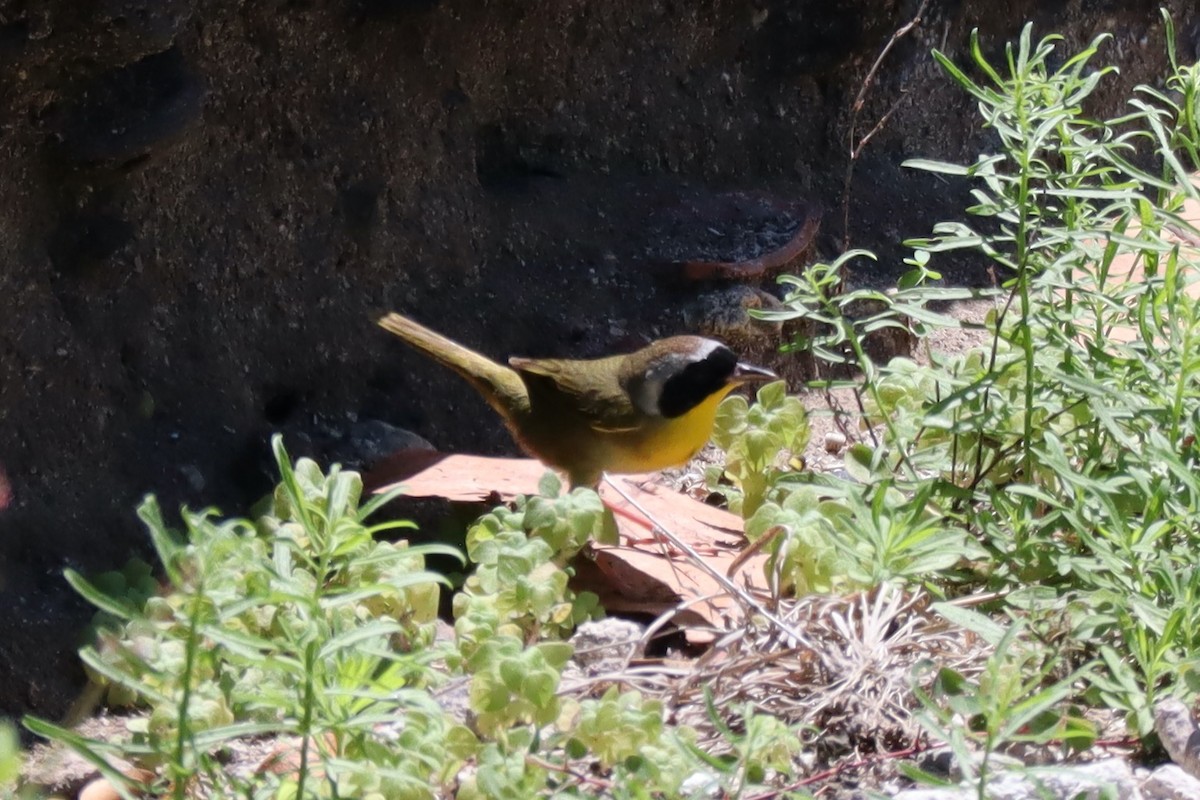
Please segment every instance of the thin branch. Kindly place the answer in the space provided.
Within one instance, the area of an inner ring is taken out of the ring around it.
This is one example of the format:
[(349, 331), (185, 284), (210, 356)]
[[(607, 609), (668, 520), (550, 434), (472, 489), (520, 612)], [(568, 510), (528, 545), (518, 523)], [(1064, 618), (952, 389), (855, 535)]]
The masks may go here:
[(854, 170), (856, 163), (868, 141), (881, 130), (892, 115), (909, 96), (904, 93), (888, 111), (861, 140), (855, 141), (859, 115), (865, 103), (866, 94), (874, 82), (875, 77), (885, 58), (900, 40), (920, 24), (928, 4), (928, 0), (922, 0), (913, 18), (894, 32), (877, 57), (865, 76), (851, 108), (851, 115), (848, 138), (850, 159), (847, 166), (843, 189), (843, 250), (850, 250), (850, 230), (849, 226), (850, 202)]
[(851, 156), (853, 160), (857, 160), (861, 154), (862, 151), (872, 138), (883, 129), (888, 121), (894, 113), (908, 97), (907, 93), (902, 93), (902, 95), (891, 107), (875, 125), (854, 147)]
[(539, 767), (548, 771), (556, 772), (570, 777), (581, 785), (588, 786), (611, 793), (615, 785), (610, 781), (594, 776), (581, 773), (566, 766), (553, 763), (531, 754), (526, 754), (525, 759), (526, 763)]
[(727, 591), (793, 638), (796, 642), (812, 646), (808, 639), (796, 629), (771, 612), (760, 602), (719, 570), (713, 567), (688, 543), (672, 532), (658, 520), (621, 486), (605, 474), (604, 481), (611, 487), (627, 502), (645, 516), (655, 527), (655, 534), (661, 536), (683, 553)]

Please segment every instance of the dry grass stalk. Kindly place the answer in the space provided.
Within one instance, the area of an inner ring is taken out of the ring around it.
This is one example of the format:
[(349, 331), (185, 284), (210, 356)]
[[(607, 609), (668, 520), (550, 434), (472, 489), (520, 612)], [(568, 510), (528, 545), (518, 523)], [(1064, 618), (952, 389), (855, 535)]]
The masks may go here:
[(928, 610), (929, 596), (886, 585), (849, 597), (813, 596), (780, 602), (777, 610), (789, 628), (803, 631), (802, 644), (792, 647), (780, 628), (748, 616), (749, 622), (721, 639), (683, 675), (675, 668), (657, 672), (652, 668), (629, 669), (608, 678), (632, 685), (665, 701), (673, 722), (696, 729), (701, 746), (713, 753), (729, 749), (706, 709), (704, 691), (712, 692), (712, 705), (732, 730), (742, 729), (740, 716), (747, 707), (782, 720), (799, 731), (808, 731), (822, 761), (890, 751), (917, 743), (923, 735), (913, 716), (917, 704), (910, 687), (912, 669), (925, 660), (970, 676), (978, 673), (990, 650), (980, 639)]

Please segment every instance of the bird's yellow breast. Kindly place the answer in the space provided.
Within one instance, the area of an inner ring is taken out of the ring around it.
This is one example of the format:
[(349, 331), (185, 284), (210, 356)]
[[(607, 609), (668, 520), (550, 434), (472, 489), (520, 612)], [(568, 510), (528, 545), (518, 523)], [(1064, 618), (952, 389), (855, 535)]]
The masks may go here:
[(690, 460), (708, 441), (711, 436), (717, 409), (721, 401), (735, 387), (731, 385), (711, 395), (702, 402), (679, 417), (656, 419), (635, 430), (612, 433), (608, 443), (608, 452), (604, 469), (616, 473), (629, 473), (648, 472), (681, 465)]

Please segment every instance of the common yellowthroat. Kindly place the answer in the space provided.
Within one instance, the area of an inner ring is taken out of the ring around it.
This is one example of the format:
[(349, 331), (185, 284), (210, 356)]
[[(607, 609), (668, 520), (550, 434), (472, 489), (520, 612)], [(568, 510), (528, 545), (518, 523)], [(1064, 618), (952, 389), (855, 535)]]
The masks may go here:
[(774, 372), (739, 362), (732, 350), (717, 341), (695, 336), (677, 336), (659, 340), (631, 354), (588, 360), (510, 358), (507, 367), (467, 348), (397, 313), (388, 313), (378, 324), (465, 378), (504, 419), (513, 436), (527, 453), (548, 465), (566, 473), (572, 486), (595, 487), (604, 472), (623, 473), (649, 472), (685, 463), (704, 446), (711, 434), (718, 403), (739, 384), (776, 379)]

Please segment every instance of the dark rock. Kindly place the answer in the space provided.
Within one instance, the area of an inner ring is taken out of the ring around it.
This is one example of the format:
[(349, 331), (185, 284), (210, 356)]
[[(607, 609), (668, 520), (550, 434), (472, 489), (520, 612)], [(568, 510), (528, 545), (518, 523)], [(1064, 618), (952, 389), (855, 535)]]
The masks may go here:
[(378, 224), (380, 215), (379, 201), (382, 189), (381, 184), (374, 182), (358, 182), (342, 190), (340, 197), (340, 209), (344, 217), (348, 229), (357, 233), (367, 233)]
[(683, 312), (689, 328), (701, 334), (724, 341), (744, 357), (757, 353), (774, 353), (783, 342), (780, 323), (763, 321), (750, 316), (750, 312), (756, 310), (782, 310), (782, 304), (774, 296), (755, 287), (734, 285), (708, 291), (698, 296), (684, 307)]
[(556, 156), (554, 142), (548, 140), (540, 142), (529, 140), (510, 125), (496, 123), (482, 126), (476, 133), (476, 173), (482, 186), (493, 190), (522, 189), (533, 179), (561, 177), (561, 173), (550, 165)]
[(47, 247), (52, 263), (60, 273), (74, 274), (88, 270), (106, 261), (130, 242), (134, 233), (133, 225), (113, 215), (102, 212), (86, 212), (68, 215), (52, 233), (47, 242)]
[(199, 78), (189, 70), (181, 52), (174, 48), (102, 74), (87, 86), (66, 113), (61, 135), (63, 152), (74, 161), (83, 164), (110, 162), (127, 163), (144, 156), (170, 142), (198, 119), (202, 111), (205, 93)]
[(19, 19), (0, 24), (0, 58), (6, 62), (20, 55), (30, 40), (30, 26), (27, 20)]
[(299, 408), (302, 398), (301, 392), (289, 387), (276, 387), (269, 390), (263, 406), (263, 420), (270, 424), (278, 426), (283, 424), (291, 418)]
[(94, 4), (93, 16), (90, 26), (94, 34), (94, 41), (107, 61), (114, 63), (129, 63), (148, 55), (162, 52), (171, 47), (181, 27), (192, 12), (188, 0), (99, 0)]
[(1155, 768), (1153, 772), (1142, 784), (1141, 792), (1145, 800), (1190, 800), (1200, 796), (1200, 779), (1190, 774), (1180, 766), (1173, 764), (1166, 764)]
[(379, 420), (370, 419), (357, 421), (351, 425), (339, 448), (340, 456), (336, 460), (359, 469), (364, 469), (400, 451), (417, 449), (432, 450), (432, 445), (422, 437), (412, 432)]
[(391, 21), (403, 18), (409, 15), (418, 14), (429, 11), (439, 5), (440, 0), (351, 0), (351, 13), (353, 17), (363, 22), (376, 21)]

